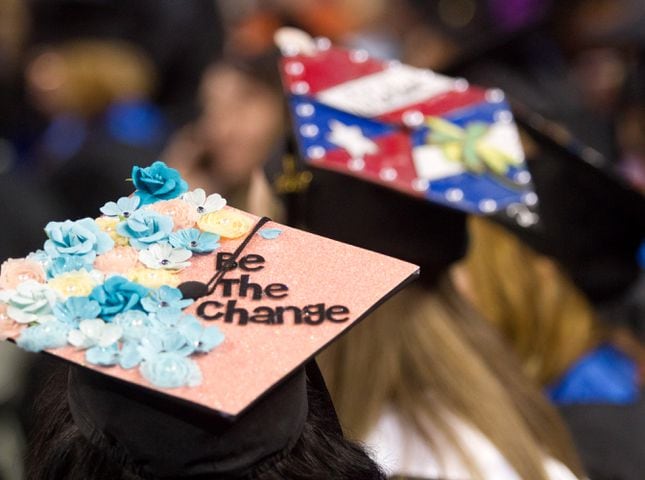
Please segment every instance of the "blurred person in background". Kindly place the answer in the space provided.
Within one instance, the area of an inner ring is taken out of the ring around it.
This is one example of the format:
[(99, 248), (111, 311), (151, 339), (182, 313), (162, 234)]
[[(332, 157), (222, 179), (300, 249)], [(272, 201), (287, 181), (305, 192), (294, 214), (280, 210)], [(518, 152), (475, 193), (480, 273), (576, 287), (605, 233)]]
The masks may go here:
[(151, 102), (159, 106), (173, 127), (178, 127), (194, 118), (196, 111), (196, 93), (204, 68), (220, 56), (223, 43), (223, 27), (215, 0), (139, 0), (135, 2), (124, 0), (28, 0), (32, 25), (30, 44), (34, 46), (59, 44), (64, 41), (78, 39), (114, 39), (129, 42), (145, 54), (154, 67), (156, 74), (156, 88)]
[(465, 214), (352, 178), (317, 170), (307, 193), (306, 226), (310, 231), (409, 261), (422, 266), (420, 279), (374, 312), (368, 325), (359, 325), (319, 359), (343, 426), (349, 435), (365, 442), (392, 477), (459, 479), (566, 479), (583, 478), (572, 443), (562, 422), (540, 393), (522, 373), (516, 358), (509, 353), (494, 331), (455, 289), (448, 275), (450, 267), (464, 255), (467, 243)]
[(280, 90), (276, 55), (268, 53), (254, 58), (239, 58), (231, 57), (210, 67), (203, 76), (200, 92), (202, 114), (193, 123), (178, 133), (164, 154), (165, 161), (180, 171), (191, 187), (217, 192), (226, 197), (232, 206), (277, 219), (282, 218), (282, 208), (272, 195), (264, 170), (265, 164), (270, 158), (280, 156), (284, 147), (284, 131), (285, 113)]
[[(21, 117), (19, 97), (20, 85), (20, 70), (25, 39), (27, 35), (27, 12), (20, 0), (0, 0), (0, 219), (2, 223), (2, 234), (0, 238), (0, 264), (10, 257), (22, 256), (25, 251), (42, 245), (44, 234), (42, 228), (49, 219), (59, 214), (55, 199), (44, 190), (39, 189), (16, 169), (19, 155), (16, 146), (11, 140), (13, 135), (21, 127), (14, 123)], [(7, 342), (0, 342), (0, 480), (23, 480), (24, 430), (19, 417), (19, 406), (22, 398), (23, 380), (28, 370), (28, 356)], [(5, 320), (4, 313), (0, 311), (0, 322)]]
[(569, 425), (591, 479), (640, 479), (644, 470), (645, 402), (642, 394), (644, 357), (645, 283), (636, 255), (645, 236), (645, 199), (618, 177), (576, 158), (561, 145), (547, 142), (534, 147), (529, 163), (539, 198), (540, 221), (534, 229), (512, 228), (530, 247), (521, 243), (500, 227), (480, 220), (472, 220), (470, 228), (473, 239), (462, 284), (481, 312), (498, 327), (522, 358), (526, 372), (543, 385)]
[(149, 102), (157, 79), (153, 66), (144, 54), (132, 45), (112, 40), (85, 40), (72, 41), (42, 49), (27, 66), (26, 76), (31, 101), (50, 121), (37, 148), (38, 162), (45, 182), (64, 203), (66, 215), (76, 218), (88, 215), (104, 204), (106, 198), (127, 195), (127, 188), (118, 172), (129, 171), (135, 163), (151, 163), (159, 153), (165, 134), (165, 121), (159, 109)]
[[(591, 479), (640, 479), (644, 470), (645, 402), (642, 395), (645, 283), (638, 255), (645, 236), (645, 210), (643, 196), (629, 189), (617, 175), (617, 165), (635, 190), (642, 175), (642, 80), (643, 23), (645, 19), (645, 4), (628, 1), (567, 2), (562, 14), (554, 18), (569, 63), (567, 69), (579, 109), (570, 108), (557, 118), (565, 124), (546, 126), (552, 132), (542, 137), (548, 144), (532, 144), (529, 163), (540, 199), (540, 228), (532, 233), (519, 233), (536, 251), (519, 243), (500, 228), (481, 221), (472, 221), (473, 244), (467, 265), (471, 296), (484, 314), (497, 325), (522, 357), (526, 371), (548, 388), (549, 396), (559, 407), (573, 434)], [(605, 122), (606, 129), (583, 128), (592, 118), (598, 127)], [(589, 112), (589, 119), (580, 121), (582, 111)]]

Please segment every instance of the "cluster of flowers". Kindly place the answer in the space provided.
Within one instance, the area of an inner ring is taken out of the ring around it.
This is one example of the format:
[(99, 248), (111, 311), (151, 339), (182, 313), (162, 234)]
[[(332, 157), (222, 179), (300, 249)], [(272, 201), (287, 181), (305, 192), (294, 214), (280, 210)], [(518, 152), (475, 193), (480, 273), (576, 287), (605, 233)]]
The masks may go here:
[(179, 283), (178, 271), (189, 266), (192, 255), (210, 253), (219, 247), (220, 236), (234, 238), (248, 231), (251, 222), (234, 210), (225, 208), (226, 201), (217, 194), (207, 196), (201, 188), (191, 192), (177, 171), (158, 161), (147, 168), (133, 167), (132, 178), (136, 190), (133, 196), (106, 203), (101, 209), (104, 216), (97, 219), (87, 218), (75, 221), (51, 222), (44, 228), (48, 238), (43, 248), (24, 259), (9, 259), (1, 267), (0, 278), (0, 329), (10, 334), (12, 325), (20, 330), (16, 343), (24, 349), (35, 351), (71, 346), (85, 350), (86, 362), (102, 366), (118, 365), (125, 369), (138, 367), (143, 377), (156, 386), (166, 388), (198, 385), (201, 380), (201, 372), (190, 356), (209, 352), (225, 339), (218, 327), (204, 327), (197, 319), (183, 311), (193, 301), (184, 299), (176, 287)]

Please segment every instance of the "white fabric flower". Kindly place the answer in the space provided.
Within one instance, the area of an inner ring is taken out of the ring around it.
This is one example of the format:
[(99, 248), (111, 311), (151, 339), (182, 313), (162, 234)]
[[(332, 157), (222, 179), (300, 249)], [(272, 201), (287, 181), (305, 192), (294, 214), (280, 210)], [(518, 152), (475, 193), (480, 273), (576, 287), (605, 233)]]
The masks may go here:
[(44, 285), (33, 280), (29, 280), (17, 286), (15, 290), (9, 290), (5, 292), (0, 301), (7, 304), (7, 315), (18, 323), (25, 324), (34, 322), (43, 323), (54, 319), (53, 311), (53, 307), (58, 299), (56, 292)]
[(192, 257), (192, 251), (181, 248), (174, 248), (168, 243), (160, 243), (151, 246), (144, 250), (140, 251), (139, 256), (139, 260), (147, 267), (153, 269), (162, 269), (173, 270), (182, 269), (191, 265), (187, 260)]
[(222, 196), (216, 193), (212, 194), (207, 197), (205, 192), (202, 188), (198, 188), (190, 192), (183, 194), (181, 198), (195, 208), (199, 214), (204, 214), (218, 211), (226, 206), (227, 202)]
[(93, 319), (91, 320), (84, 320), (80, 322), (79, 329), (70, 331), (68, 335), (68, 342), (72, 345), (78, 348), (85, 349), (96, 346), (104, 348), (109, 347), (120, 339), (123, 334), (123, 328), (119, 325), (107, 323), (100, 319)]

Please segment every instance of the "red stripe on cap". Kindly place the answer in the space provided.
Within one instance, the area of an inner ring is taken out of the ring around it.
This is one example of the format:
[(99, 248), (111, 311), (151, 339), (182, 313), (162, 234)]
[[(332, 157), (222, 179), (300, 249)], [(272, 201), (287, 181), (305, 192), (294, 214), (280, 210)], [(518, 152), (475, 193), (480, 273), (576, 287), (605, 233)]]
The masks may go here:
[[(352, 60), (351, 51), (331, 47), (329, 50), (319, 51), (317, 55), (313, 56), (298, 55), (281, 59), (281, 69), (286, 89), (292, 93), (307, 94), (315, 94), (320, 91), (368, 75), (382, 71), (387, 68), (384, 62), (368, 57), (361, 61)], [(307, 86), (306, 91), (295, 91), (297, 82), (304, 82)]]
[(402, 116), (406, 113), (412, 111), (417, 111), (426, 116), (439, 116), (469, 105), (479, 103), (485, 100), (485, 94), (486, 90), (478, 87), (469, 87), (464, 91), (457, 91), (455, 90), (434, 96), (422, 102), (410, 105), (387, 113), (376, 118), (385, 122), (390, 122), (403, 123)]
[[(370, 138), (378, 145), (379, 151), (375, 154), (368, 154), (363, 157), (364, 165), (362, 169), (358, 171), (350, 169), (348, 165), (352, 157), (343, 149), (336, 149), (328, 151), (322, 159), (314, 161), (313, 166), (329, 169), (352, 175), (373, 183), (382, 184), (414, 196), (423, 196), (423, 193), (412, 188), (412, 184), (417, 177), (417, 173), (412, 158), (412, 145), (410, 136), (406, 133), (399, 132), (378, 137)], [(384, 171), (394, 171), (396, 175), (395, 179), (387, 180), (383, 177)]]

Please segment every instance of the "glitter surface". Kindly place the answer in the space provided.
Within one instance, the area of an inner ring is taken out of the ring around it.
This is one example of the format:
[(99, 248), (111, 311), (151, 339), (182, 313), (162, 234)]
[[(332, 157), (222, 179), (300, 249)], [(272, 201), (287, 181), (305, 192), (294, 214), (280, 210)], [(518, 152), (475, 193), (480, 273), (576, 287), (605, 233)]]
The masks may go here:
[[(242, 274), (250, 274), (249, 280), (264, 287), (272, 283), (286, 284), (289, 290), (285, 298), (275, 299), (264, 296), (259, 300), (239, 297), (237, 290), (232, 298), (223, 298), (221, 286), (210, 296), (199, 300), (185, 310), (193, 315), (203, 301), (218, 301), (223, 304), (232, 299), (237, 300), (237, 306), (251, 311), (257, 307), (295, 306), (301, 308), (307, 305), (323, 303), (327, 306), (342, 305), (349, 309), (348, 320), (342, 323), (326, 321), (318, 325), (294, 324), (289, 314), (282, 325), (224, 323), (222, 319), (211, 321), (200, 320), (206, 325), (217, 325), (226, 335), (225, 341), (208, 354), (192, 357), (199, 365), (203, 373), (203, 382), (199, 387), (165, 390), (161, 391), (219, 411), (227, 415), (238, 415), (283, 378), (310, 358), (359, 319), (368, 309), (388, 295), (419, 269), (412, 264), (274, 223), (270, 222), (264, 227), (282, 229), (282, 235), (269, 241), (256, 234), (238, 259), (250, 254), (261, 255), (265, 260), (262, 270), (247, 273), (239, 268), (225, 273), (224, 279), (237, 279)], [(216, 253), (221, 252), (233, 252), (243, 239), (222, 240), (220, 249), (211, 254), (191, 257), (192, 266), (179, 273), (181, 280), (197, 280), (207, 282), (215, 272)], [(89, 367), (107, 374), (150, 388), (154, 388), (143, 379), (137, 369)], [(84, 352), (67, 347), (52, 351), (56, 356), (84, 365)], [(17, 332), (4, 332), (15, 338)], [(244, 213), (256, 222), (257, 217)]]

